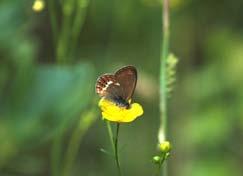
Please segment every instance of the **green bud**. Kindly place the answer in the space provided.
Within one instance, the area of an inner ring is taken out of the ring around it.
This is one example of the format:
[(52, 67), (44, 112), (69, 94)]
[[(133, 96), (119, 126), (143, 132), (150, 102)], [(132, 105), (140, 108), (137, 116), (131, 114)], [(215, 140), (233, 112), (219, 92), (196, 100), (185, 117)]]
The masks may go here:
[(161, 159), (160, 156), (154, 156), (153, 158), (153, 162), (157, 164), (159, 163)]
[(167, 159), (170, 155), (170, 153), (168, 151), (165, 155), (165, 159)]
[(167, 59), (167, 63), (169, 66), (170, 67), (175, 67), (178, 62), (178, 58), (173, 54), (169, 54), (168, 58)]
[(159, 144), (159, 150), (164, 153), (168, 153), (171, 149), (171, 145), (169, 141), (163, 141), (163, 142)]
[(171, 94), (173, 89), (173, 86), (176, 80), (176, 66), (178, 62), (178, 58), (174, 55), (173, 54), (169, 54), (168, 58), (167, 56), (166, 65), (166, 83), (167, 81), (166, 85), (168, 94)]

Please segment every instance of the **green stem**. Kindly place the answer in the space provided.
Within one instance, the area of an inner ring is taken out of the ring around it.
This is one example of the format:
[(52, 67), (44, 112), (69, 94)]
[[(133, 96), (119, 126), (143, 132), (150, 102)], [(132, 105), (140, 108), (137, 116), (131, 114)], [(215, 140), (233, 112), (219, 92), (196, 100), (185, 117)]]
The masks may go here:
[(52, 148), (51, 153), (51, 175), (54, 176), (60, 176), (61, 168), (60, 170), (61, 166), (62, 156), (61, 156), (63, 149), (62, 145), (63, 139), (64, 134), (65, 134), (67, 129), (70, 124), (70, 120), (69, 122), (68, 119), (64, 119), (62, 123), (57, 130), (56, 135), (53, 140)]
[(56, 16), (57, 14), (55, 6), (55, 4), (54, 0), (50, 0), (46, 2), (48, 2), (49, 11), (50, 15), (51, 29), (52, 27), (53, 41), (53, 42), (55, 48), (58, 33), (57, 26), (57, 16)]
[(118, 149), (118, 145), (119, 129), (120, 125), (121, 124), (117, 123), (116, 134), (115, 139), (111, 128), (110, 122), (108, 121), (106, 121), (107, 127), (108, 132), (109, 136), (112, 146), (113, 151), (115, 156), (116, 166), (117, 166), (118, 174), (119, 176), (123, 175), (121, 173), (121, 169), (119, 160)]
[(118, 150), (118, 144), (119, 130), (120, 125), (121, 124), (117, 123), (116, 135), (115, 140), (115, 158), (118, 171), (119, 176), (121, 176), (121, 171), (119, 159)]
[(63, 14), (63, 23), (61, 27), (59, 38), (58, 40), (56, 53), (57, 57), (57, 62), (60, 64), (66, 63), (67, 61), (68, 52), (70, 49), (70, 41), (72, 20), (73, 10), (75, 5), (75, 1), (74, 0), (71, 0), (63, 2), (63, 6), (62, 10)]
[[(166, 158), (166, 153), (163, 153), (161, 157), (163, 159), (161, 159), (159, 164), (158, 165), (158, 169), (155, 175), (155, 176), (159, 176), (160, 174), (161, 168)], [(166, 164), (166, 163), (165, 162), (165, 164)]]
[(109, 121), (106, 121), (107, 128), (110, 140), (110, 141), (112, 145), (112, 146), (113, 153), (115, 153), (115, 146), (114, 148), (115, 144), (114, 146), (113, 134), (110, 123)]
[(71, 172), (76, 155), (77, 156), (80, 144), (85, 133), (90, 127), (96, 119), (96, 112), (93, 110), (91, 110), (87, 112), (80, 118), (80, 122), (77, 125), (76, 130), (75, 128), (71, 136), (67, 151), (64, 159), (63, 176), (67, 176), (71, 175)]
[(169, 50), (169, 25), (168, 12), (169, 14), (168, 7), (168, 1), (170, 0), (164, 0), (163, 19), (163, 32), (162, 47), (161, 51), (162, 51), (161, 55), (161, 59), (160, 78), (160, 86), (161, 84), (160, 91), (160, 103), (161, 121), (161, 126), (163, 130), (164, 134), (164, 139), (166, 138), (167, 130), (167, 86), (166, 88), (167, 83), (166, 66), (166, 61), (168, 56)]
[[(161, 142), (167, 138), (167, 117), (168, 119), (167, 112), (167, 85), (166, 64), (167, 59), (169, 51), (169, 0), (163, 0), (163, 32), (162, 30), (163, 33), (161, 53), (161, 58), (160, 77), (160, 120), (161, 120), (159, 136), (159, 142)], [(163, 176), (167, 176), (168, 175), (167, 170), (167, 165), (166, 162), (163, 166)]]
[(59, 169), (61, 158), (60, 154), (62, 149), (61, 147), (62, 137), (62, 133), (58, 135), (54, 138), (52, 146), (51, 155), (51, 176), (59, 176)]
[(83, 24), (87, 13), (87, 8), (89, 4), (89, 0), (80, 0), (77, 2), (76, 13), (76, 14), (73, 21), (72, 33), (72, 45), (71, 49), (70, 54), (74, 54), (74, 52), (77, 48), (78, 41)]

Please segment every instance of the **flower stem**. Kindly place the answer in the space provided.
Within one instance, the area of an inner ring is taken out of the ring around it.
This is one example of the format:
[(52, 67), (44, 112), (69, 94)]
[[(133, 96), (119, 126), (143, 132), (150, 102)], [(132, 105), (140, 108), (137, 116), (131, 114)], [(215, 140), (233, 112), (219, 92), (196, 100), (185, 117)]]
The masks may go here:
[[(158, 138), (159, 138), (159, 143), (160, 143), (166, 139), (167, 135), (167, 117), (168, 119), (167, 112), (167, 84), (166, 65), (166, 61), (168, 56), (169, 50), (169, 0), (163, 0), (163, 15), (162, 13), (163, 19), (163, 23), (162, 29), (163, 35), (162, 42), (161, 55), (160, 78), (160, 121), (161, 121)], [(166, 162), (163, 166), (163, 176), (167, 176), (168, 175), (167, 170), (167, 165)]]
[(106, 121), (107, 127), (108, 132), (109, 136), (112, 146), (112, 147), (114, 154), (117, 168), (118, 172), (118, 175), (121, 176), (121, 170), (119, 158), (118, 151), (118, 143), (119, 131), (120, 125), (121, 124), (117, 123), (116, 134), (115, 139), (111, 128), (110, 122), (108, 121)]
[(160, 102), (161, 120), (162, 124), (161, 124), (164, 134), (164, 139), (162, 140), (165, 140), (167, 131), (167, 85), (166, 65), (166, 61), (168, 56), (169, 50), (169, 8), (169, 0), (163, 0), (163, 32), (162, 47), (161, 52), (162, 50), (161, 57), (161, 62), (160, 75), (161, 79), (160, 86), (161, 84), (160, 93)]
[(161, 159), (159, 164), (158, 165), (158, 169), (155, 175), (155, 176), (159, 176), (160, 174), (161, 168), (166, 158), (166, 153), (163, 153), (162, 155), (162, 159)]
[(118, 171), (119, 176), (121, 176), (121, 172), (119, 159), (118, 150), (118, 144), (119, 130), (120, 125), (121, 124), (117, 123), (116, 135), (115, 140), (115, 158)]
[(115, 146), (114, 148), (115, 144), (114, 146), (113, 134), (111, 126), (109, 121), (106, 121), (107, 128), (110, 140), (110, 141), (112, 145), (113, 154), (114, 152), (115, 154)]

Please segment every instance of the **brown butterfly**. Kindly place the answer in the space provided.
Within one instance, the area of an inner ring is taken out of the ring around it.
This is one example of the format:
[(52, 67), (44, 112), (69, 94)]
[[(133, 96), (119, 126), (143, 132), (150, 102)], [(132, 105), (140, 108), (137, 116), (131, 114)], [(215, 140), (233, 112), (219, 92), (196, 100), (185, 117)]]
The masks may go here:
[(129, 101), (133, 95), (136, 86), (137, 78), (137, 71), (135, 67), (133, 66), (125, 66), (120, 69), (113, 74), (104, 74), (100, 76), (97, 80), (96, 85), (96, 91), (99, 96), (109, 100), (113, 102), (117, 105), (121, 107), (124, 107), (128, 109), (130, 105)]

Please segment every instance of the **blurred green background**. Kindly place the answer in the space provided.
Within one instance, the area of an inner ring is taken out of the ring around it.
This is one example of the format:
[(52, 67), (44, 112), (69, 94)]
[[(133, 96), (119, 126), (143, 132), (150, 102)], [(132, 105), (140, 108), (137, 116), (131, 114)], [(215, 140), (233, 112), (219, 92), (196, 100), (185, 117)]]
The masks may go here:
[[(124, 65), (134, 65), (138, 68), (139, 79), (134, 99), (142, 104), (145, 112), (143, 116), (130, 124), (121, 125), (120, 148), (121, 162), (124, 175), (129, 176), (147, 176), (155, 174), (155, 168), (151, 161), (153, 155), (156, 154), (157, 134), (159, 126), (159, 102), (158, 98), (162, 13), (161, 2), (157, 0), (108, 0), (104, 1), (92, 0), (46, 0), (44, 9), (39, 13), (32, 10), (33, 0), (0, 0), (0, 176), (41, 176), (46, 175), (57, 176), (97, 176), (115, 175), (116, 171), (113, 159), (100, 151), (101, 148), (111, 150), (105, 124), (101, 119), (99, 110), (97, 106), (98, 98), (94, 90), (96, 79), (101, 73), (112, 72)], [(172, 143), (173, 150), (169, 159), (169, 176), (241, 176), (243, 172), (242, 164), (243, 160), (243, 60), (243, 1), (239, 0), (230, 1), (222, 0), (209, 1), (189, 0), (171, 0), (171, 49), (175, 55), (179, 57), (176, 83), (173, 95), (169, 102), (169, 139)]]

